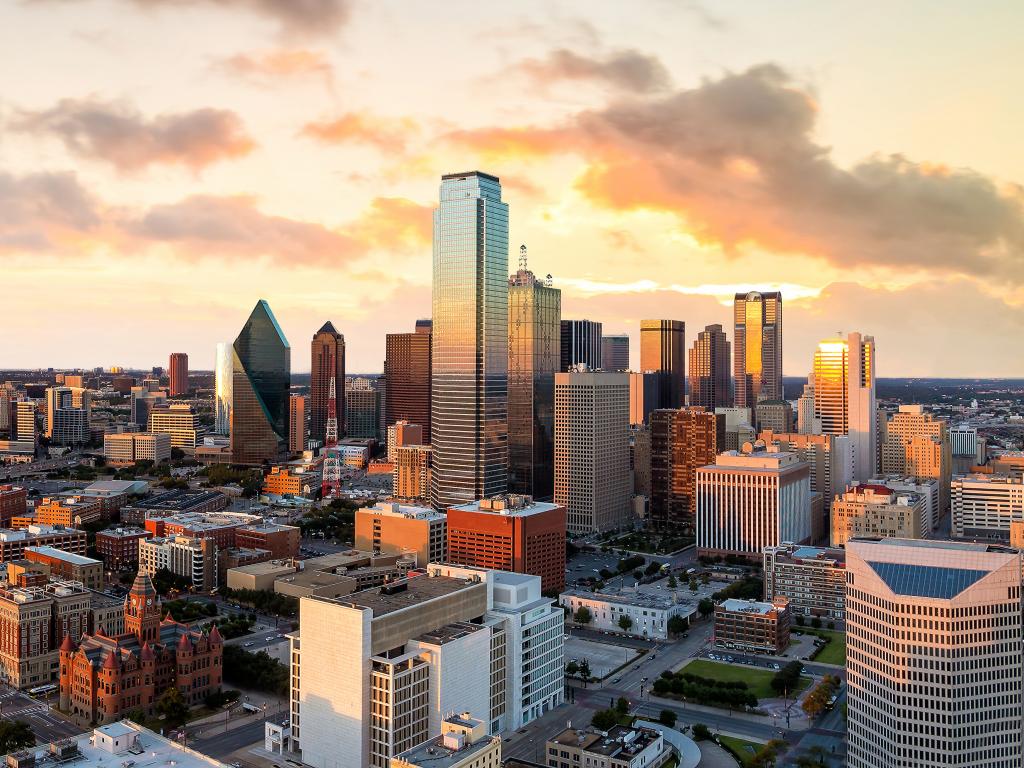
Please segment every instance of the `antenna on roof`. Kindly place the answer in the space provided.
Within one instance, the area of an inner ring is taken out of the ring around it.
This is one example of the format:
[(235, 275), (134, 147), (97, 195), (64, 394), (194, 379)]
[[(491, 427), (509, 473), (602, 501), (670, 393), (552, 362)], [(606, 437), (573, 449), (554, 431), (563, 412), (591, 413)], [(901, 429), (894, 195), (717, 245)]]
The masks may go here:
[(526, 271), (528, 267), (527, 266), (527, 247), (524, 243), (520, 246), (519, 265), (519, 271)]

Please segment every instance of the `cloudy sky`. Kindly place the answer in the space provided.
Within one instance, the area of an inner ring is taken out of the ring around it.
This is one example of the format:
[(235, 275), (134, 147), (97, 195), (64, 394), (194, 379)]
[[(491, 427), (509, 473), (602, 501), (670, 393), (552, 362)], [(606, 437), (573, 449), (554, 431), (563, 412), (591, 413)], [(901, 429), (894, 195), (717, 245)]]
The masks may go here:
[(171, 351), (188, 351), (194, 368), (211, 368), (216, 341), (233, 339), (258, 297), (268, 299), (292, 344), (294, 371), (309, 370), (308, 340), (328, 318), (347, 336), (350, 371), (381, 371), (385, 333), (412, 330), (414, 319), (430, 314), (430, 217), (441, 173), (479, 168), (500, 176), (511, 211), (511, 264), (526, 242), (534, 272), (552, 275), (563, 292), (563, 317), (603, 320), (605, 331), (635, 333), (642, 317), (685, 319), (689, 342), (705, 324), (720, 322), (731, 330), (729, 300), (736, 289), (782, 289), (784, 298), (786, 374), (804, 375), (817, 339), (855, 329), (877, 338), (879, 375), (1024, 376), (1024, 198), (1022, 9), (1018, 3), (708, 2), (673, 0), (484, 3), (474, 0), (11, 0), (0, 5), (0, 272), (4, 310), (0, 367), (162, 365)]

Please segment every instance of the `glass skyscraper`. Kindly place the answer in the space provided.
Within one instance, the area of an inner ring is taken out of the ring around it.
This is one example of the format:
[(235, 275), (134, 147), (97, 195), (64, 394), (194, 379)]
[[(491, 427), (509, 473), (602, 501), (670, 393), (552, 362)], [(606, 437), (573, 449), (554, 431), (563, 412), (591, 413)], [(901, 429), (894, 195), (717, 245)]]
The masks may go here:
[(431, 425), (433, 449), (432, 504), (439, 510), (506, 492), (508, 477), (508, 429), (507, 406), (508, 361), (508, 205), (502, 201), (499, 178), (476, 171), (443, 175), (440, 190), (440, 204), (434, 213), (433, 274), (433, 316)]
[(642, 320), (640, 329), (641, 361), (641, 372), (653, 371), (657, 374), (659, 394), (657, 408), (678, 408), (684, 405), (686, 377), (685, 362), (685, 322), (676, 320)]
[(780, 292), (754, 292), (737, 293), (734, 298), (734, 351), (735, 407), (754, 409), (758, 401), (783, 399), (782, 366), (782, 297)]
[(509, 280), (508, 434), (509, 452), (509, 490), (543, 500), (552, 499), (554, 491), (554, 375), (560, 369), (560, 333), (561, 291), (539, 280), (526, 266), (523, 250), (520, 268)]
[(230, 435), (233, 367), (234, 348), (230, 342), (219, 342), (216, 348), (215, 373), (215, 434)]
[(233, 463), (255, 465), (275, 460), (288, 449), (289, 428), (290, 347), (266, 300), (259, 300), (233, 345), (233, 360), (231, 426), (231, 450)]
[(732, 405), (730, 374), (730, 344), (721, 325), (716, 324), (707, 326), (699, 333), (690, 351), (689, 362), (689, 383), (690, 405), (701, 406), (712, 412), (719, 407), (728, 407)]

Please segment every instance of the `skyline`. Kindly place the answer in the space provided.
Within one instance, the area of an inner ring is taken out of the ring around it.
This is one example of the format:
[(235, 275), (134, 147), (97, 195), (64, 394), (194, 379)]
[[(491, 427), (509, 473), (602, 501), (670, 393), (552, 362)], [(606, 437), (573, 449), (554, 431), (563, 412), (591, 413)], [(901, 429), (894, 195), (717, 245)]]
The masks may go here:
[[(1013, 46), (1022, 11), (1011, 4), (992, 4), (981, 19), (964, 10), (910, 3), (885, 11), (890, 23), (876, 28), (861, 4), (800, 5), (784, 17), (736, 3), (647, 3), (650, 14), (623, 14), (615, 4), (527, 3), (505, 14), (463, 2), (442, 19), (426, 9), (392, 2), (278, 5), (234, 0), (81, 0), (61, 3), (39, 0), (0, 9), (0, 41), (17, 65), (0, 74), (0, 207), (0, 257), (7, 268), (9, 328), (0, 349), (0, 365), (11, 368), (165, 365), (170, 352), (187, 352), (193, 369), (213, 369), (216, 343), (234, 338), (255, 300), (268, 300), (295, 350), (329, 319), (345, 337), (350, 371), (381, 372), (386, 333), (411, 332), (416, 318), (430, 316), (431, 215), (441, 174), (476, 169), (499, 176), (510, 211), (510, 248), (527, 243), (533, 272), (552, 275), (563, 296), (563, 318), (599, 320), (606, 334), (629, 333), (633, 367), (639, 360), (639, 321), (653, 317), (685, 321), (688, 347), (704, 326), (720, 323), (734, 343), (730, 304), (735, 291), (782, 291), (786, 314), (783, 372), (806, 376), (817, 343), (842, 331), (870, 334), (879, 341), (879, 376), (1016, 377), (1024, 373), (1003, 342), (1024, 331), (1024, 156), (1014, 153), (1022, 53)], [(310, 361), (298, 353), (293, 371), (304, 374)]]

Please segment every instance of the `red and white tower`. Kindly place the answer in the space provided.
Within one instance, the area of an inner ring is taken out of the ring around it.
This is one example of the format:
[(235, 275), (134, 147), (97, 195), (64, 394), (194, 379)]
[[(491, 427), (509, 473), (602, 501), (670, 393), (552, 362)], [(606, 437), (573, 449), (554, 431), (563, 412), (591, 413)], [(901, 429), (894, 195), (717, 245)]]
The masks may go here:
[(331, 376), (329, 384), (328, 411), (325, 440), (325, 457), (323, 466), (322, 499), (334, 497), (340, 490), (340, 481), (341, 475), (340, 462), (336, 450), (338, 438), (337, 402), (336, 391), (336, 378)]

